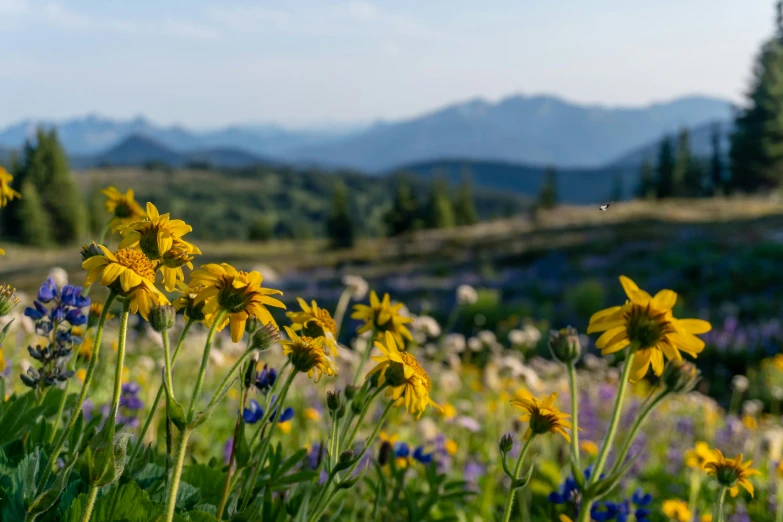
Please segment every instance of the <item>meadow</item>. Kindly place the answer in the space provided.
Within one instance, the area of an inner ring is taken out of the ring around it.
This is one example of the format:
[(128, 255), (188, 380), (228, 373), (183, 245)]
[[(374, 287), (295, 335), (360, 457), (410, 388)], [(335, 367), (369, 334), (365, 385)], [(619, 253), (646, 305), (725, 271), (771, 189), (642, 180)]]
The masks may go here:
[(455, 229), (418, 232), (397, 238), (359, 240), (353, 249), (333, 251), (320, 239), (266, 242), (189, 240), (189, 228), (117, 193), (107, 197), (105, 218), (120, 228), (82, 249), (41, 250), (3, 244), (0, 280), (16, 288), (0, 292), (2, 335), (0, 428), (0, 519), (4, 521), (292, 520), (623, 521), (782, 521), (783, 515), (781, 402), (783, 395), (780, 315), (783, 206), (772, 198), (744, 198), (623, 203), (604, 213), (592, 207), (567, 207)]

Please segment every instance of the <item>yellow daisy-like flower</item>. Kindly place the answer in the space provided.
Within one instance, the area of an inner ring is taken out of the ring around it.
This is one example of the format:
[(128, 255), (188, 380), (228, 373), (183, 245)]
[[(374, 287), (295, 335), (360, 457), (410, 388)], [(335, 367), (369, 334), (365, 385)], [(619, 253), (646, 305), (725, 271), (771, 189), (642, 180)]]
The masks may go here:
[(360, 334), (371, 331), (374, 329), (379, 332), (390, 332), (394, 337), (397, 346), (404, 349), (404, 338), (412, 341), (412, 335), (405, 325), (413, 322), (412, 318), (401, 316), (400, 311), (403, 307), (402, 303), (391, 305), (389, 294), (385, 294), (382, 301), (378, 298), (376, 291), (370, 292), (370, 305), (356, 304), (351, 318), (362, 320), (366, 323), (356, 331)]
[(688, 503), (682, 500), (676, 499), (671, 499), (663, 502), (662, 507), (663, 513), (669, 518), (677, 521), (678, 522), (691, 522), (692, 518), (692, 514), (688, 506)]
[(700, 518), (700, 522), (712, 522), (713, 518), (711, 514), (708, 513), (703, 515)]
[(283, 302), (268, 296), (283, 293), (279, 290), (260, 287), (264, 277), (257, 271), (246, 272), (237, 270), (229, 264), (208, 264), (191, 273), (190, 288), (202, 286), (195, 299), (194, 304), (205, 302), (203, 312), (207, 317), (207, 321), (211, 322), (220, 309), (227, 313), (217, 327), (220, 332), (230, 321), (231, 337), (234, 342), (238, 342), (244, 333), (247, 319), (251, 316), (256, 317), (263, 325), (270, 324), (277, 325), (266, 306), (285, 308)]
[(671, 313), (677, 299), (677, 294), (671, 290), (662, 290), (653, 297), (640, 288), (630, 279), (620, 275), (620, 281), (629, 300), (624, 305), (612, 307), (595, 313), (590, 320), (587, 333), (604, 332), (596, 342), (596, 346), (605, 355), (619, 351), (633, 345), (636, 352), (630, 369), (631, 373), (629, 380), (635, 382), (643, 378), (651, 365), (655, 375), (660, 376), (664, 367), (664, 358), (676, 361), (682, 360), (680, 350), (694, 357), (704, 349), (705, 343), (694, 335), (709, 332), (711, 328), (710, 322), (698, 319), (675, 319)]
[(21, 194), (10, 187), (10, 185), (14, 177), (6, 171), (1, 165), (0, 167), (0, 208), (6, 207), (8, 203), (14, 199), (21, 198)]
[(783, 460), (781, 460), (778, 464), (776, 468), (776, 473), (778, 478), (783, 478)]
[(98, 245), (105, 255), (90, 257), (82, 263), (82, 268), (88, 271), (84, 285), (88, 287), (97, 280), (103, 285), (107, 287), (130, 300), (130, 312), (134, 314), (138, 312), (147, 320), (150, 310), (154, 304), (160, 306), (168, 304), (168, 299), (155, 287), (155, 272), (151, 262), (141, 251), (128, 249), (120, 249), (113, 253), (102, 245)]
[(293, 367), (299, 371), (305, 373), (317, 383), (324, 374), (329, 376), (336, 375), (337, 371), (332, 361), (328, 356), (324, 348), (324, 337), (313, 338), (305, 336), (299, 336), (290, 328), (286, 326), (285, 329), (290, 339), (286, 341), (281, 341), (284, 355), (289, 355)]
[(0, 248), (0, 255), (4, 256), (5, 254), (5, 253), (4, 249)]
[(728, 487), (732, 497), (736, 497), (739, 491), (739, 486), (742, 486), (753, 498), (754, 492), (754, 488), (748, 478), (761, 473), (757, 470), (751, 468), (753, 460), (749, 460), (743, 463), (743, 457), (741, 453), (733, 459), (728, 459), (717, 449), (715, 449), (715, 460), (706, 464), (705, 468), (708, 474), (716, 477), (719, 484), (724, 487)]
[(91, 359), (94, 349), (94, 339), (91, 337), (85, 338), (79, 346), (78, 352), (78, 356), (88, 360)]
[(414, 355), (407, 352), (400, 352), (397, 347), (394, 334), (390, 331), (386, 331), (384, 341), (375, 341), (375, 346), (381, 351), (382, 355), (371, 358), (378, 363), (367, 375), (368, 379), (372, 375), (378, 373), (378, 386), (388, 384), (389, 386), (386, 396), (391, 398), (397, 406), (405, 405), (406, 410), (417, 418), (421, 417), (427, 406), (440, 407), (430, 398), (431, 382), (427, 373), (420, 365)]
[(107, 198), (105, 205), (106, 211), (113, 215), (112, 219), (109, 223), (109, 230), (113, 230), (120, 226), (129, 224), (144, 218), (146, 215), (144, 211), (134, 198), (134, 190), (128, 189), (124, 195), (113, 186), (110, 186), (101, 191)]
[(3, 349), (4, 348), (0, 347), (0, 373), (5, 371), (7, 367), (7, 363), (6, 359), (4, 355)]
[(310, 407), (312, 408), (306, 408), (304, 411), (304, 415), (307, 420), (314, 421), (319, 421), (321, 418), (321, 413), (315, 408)]
[(167, 291), (173, 291), (177, 281), (184, 281), (183, 265), (192, 269), (192, 255), (201, 254), (201, 250), (181, 237), (192, 231), (192, 227), (181, 220), (170, 220), (170, 214), (160, 214), (154, 204), (148, 202), (146, 209), (148, 217), (144, 220), (132, 223), (119, 230), (123, 238), (118, 248), (138, 248), (151, 260), (158, 262), (157, 267), (164, 274), (164, 284)]
[(523, 397), (511, 400), (511, 404), (525, 411), (525, 413), (518, 420), (522, 422), (528, 422), (529, 426), (524, 435), (524, 439), (529, 439), (531, 435), (548, 433), (561, 434), (569, 443), (571, 438), (566, 429), (572, 429), (572, 425), (567, 419), (571, 416), (558, 410), (554, 403), (557, 398), (557, 392), (553, 393), (543, 401), (534, 397), (528, 392), (522, 392)]
[(596, 443), (588, 440), (583, 440), (585, 441), (580, 441), (580, 449), (590, 456), (595, 456), (599, 453), (599, 449)]
[(704, 470), (707, 464), (716, 460), (715, 453), (706, 442), (698, 441), (693, 449), (686, 450), (684, 457), (686, 465), (691, 468), (700, 470)]
[(177, 311), (182, 310), (186, 320), (203, 321), (206, 317), (203, 310), (205, 305), (204, 301), (196, 302), (198, 295), (205, 287), (200, 285), (191, 287), (181, 282), (177, 286), (181, 296), (174, 300), (173, 305)]
[(311, 305), (309, 305), (301, 298), (296, 298), (302, 310), (301, 312), (287, 312), (287, 316), (291, 319), (292, 323), (291, 328), (295, 331), (301, 331), (303, 335), (311, 337), (324, 337), (326, 345), (332, 356), (338, 356), (337, 342), (335, 337), (336, 333), (336, 324), (327, 309), (319, 308), (315, 300), (311, 301)]

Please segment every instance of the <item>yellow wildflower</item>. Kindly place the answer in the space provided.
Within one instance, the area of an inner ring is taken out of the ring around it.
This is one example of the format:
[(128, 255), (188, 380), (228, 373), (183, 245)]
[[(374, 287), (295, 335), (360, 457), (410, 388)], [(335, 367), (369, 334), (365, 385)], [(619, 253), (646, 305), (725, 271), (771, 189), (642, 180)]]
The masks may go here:
[(82, 263), (82, 268), (88, 271), (85, 282), (87, 287), (97, 280), (103, 285), (123, 296), (130, 299), (130, 313), (139, 312), (147, 321), (149, 312), (153, 305), (161, 305), (168, 304), (168, 299), (155, 287), (155, 273), (151, 262), (142, 252), (128, 249), (120, 249), (113, 253), (103, 246), (98, 245), (105, 255), (90, 257)]
[(739, 491), (739, 486), (741, 486), (753, 496), (754, 492), (753, 484), (747, 479), (751, 476), (760, 474), (759, 470), (751, 469), (752, 459), (743, 463), (743, 457), (741, 453), (733, 459), (728, 459), (717, 449), (715, 449), (715, 460), (706, 464), (705, 468), (708, 474), (716, 476), (717, 480), (721, 486), (730, 488), (729, 490), (732, 497), (736, 497)]
[(302, 310), (301, 312), (287, 312), (287, 316), (291, 319), (292, 323), (291, 328), (295, 331), (302, 331), (304, 335), (311, 337), (324, 337), (326, 345), (333, 357), (338, 355), (336, 336), (336, 324), (327, 309), (319, 308), (315, 300), (311, 301), (311, 305), (309, 305), (301, 298), (296, 298)]
[(370, 292), (370, 305), (356, 304), (351, 318), (363, 320), (364, 324), (356, 332), (360, 334), (374, 330), (378, 332), (388, 332), (392, 334), (398, 347), (404, 350), (404, 339), (412, 340), (412, 335), (405, 325), (413, 322), (412, 318), (401, 316), (400, 311), (403, 306), (402, 302), (391, 306), (389, 294), (384, 294), (382, 302), (375, 291)]
[(713, 518), (711, 514), (708, 513), (703, 515), (700, 518), (700, 522), (712, 522)]
[(758, 426), (757, 422), (755, 418), (749, 415), (744, 415), (742, 419), (742, 422), (745, 427), (750, 430), (755, 430)]
[(282, 341), (283, 351), (283, 355), (289, 355), (293, 367), (299, 371), (305, 373), (310, 377), (314, 379), (314, 382), (318, 382), (323, 374), (330, 376), (336, 375), (337, 371), (332, 361), (328, 356), (324, 348), (324, 337), (319, 337), (314, 339), (310, 337), (297, 335), (291, 328), (284, 326), (290, 340)]
[(138, 203), (134, 200), (134, 190), (128, 189), (124, 195), (113, 186), (110, 186), (101, 191), (107, 198), (105, 205), (106, 211), (113, 215), (113, 217), (109, 224), (109, 229), (112, 230), (122, 225), (129, 224), (145, 217), (145, 212)]
[(684, 501), (676, 499), (671, 499), (663, 502), (662, 510), (667, 517), (678, 522), (691, 522), (692, 518), (692, 514), (688, 506), (688, 503)]
[(597, 456), (599, 449), (596, 443), (592, 441), (586, 440), (582, 440), (584, 441), (580, 441), (580, 449), (590, 456)]
[(458, 450), (458, 446), (456, 442), (455, 441), (451, 439), (447, 439), (445, 442), (444, 447), (447, 453), (452, 456), (456, 454)]
[(203, 311), (210, 323), (220, 309), (227, 313), (217, 327), (219, 332), (229, 323), (233, 342), (238, 342), (244, 333), (247, 319), (251, 316), (256, 317), (263, 325), (270, 324), (277, 325), (266, 306), (285, 308), (283, 302), (268, 296), (283, 293), (278, 290), (260, 287), (263, 279), (260, 273), (256, 271), (246, 272), (237, 270), (229, 264), (206, 264), (191, 274), (190, 287), (203, 286), (193, 303), (206, 302)]
[(680, 350), (694, 357), (704, 349), (705, 343), (694, 335), (709, 332), (711, 328), (710, 322), (698, 319), (675, 319), (671, 313), (677, 299), (677, 294), (671, 290), (664, 289), (657, 293), (654, 297), (642, 290), (630, 279), (620, 275), (620, 281), (629, 300), (624, 305), (612, 307), (598, 312), (591, 317), (587, 333), (604, 332), (596, 342), (596, 347), (602, 350), (603, 355), (620, 351), (632, 345), (636, 351), (632, 361), (630, 381), (635, 382), (643, 378), (651, 365), (655, 375), (660, 376), (664, 367), (664, 358), (676, 361), (682, 360)]
[(292, 430), (292, 425), (291, 421), (285, 421), (277, 424), (278, 428), (285, 434), (289, 434)]
[(564, 420), (571, 416), (558, 410), (554, 403), (557, 397), (557, 392), (553, 393), (543, 401), (534, 397), (528, 392), (527, 397), (512, 400), (511, 404), (525, 411), (525, 413), (518, 420), (522, 422), (530, 423), (523, 437), (527, 440), (532, 434), (555, 433), (560, 433), (569, 443), (571, 439), (569, 434), (565, 429), (572, 429), (572, 425), (568, 420)]
[(0, 208), (5, 207), (11, 201), (16, 198), (21, 198), (21, 194), (15, 190), (11, 188), (10, 184), (13, 180), (13, 176), (6, 171), (1, 165), (0, 167)]
[(75, 375), (80, 381), (84, 382), (86, 378), (86, 370), (83, 368), (81, 368), (76, 371)]
[(453, 419), (457, 413), (456, 409), (451, 403), (446, 403), (441, 406), (440, 413), (441, 416), (448, 420)]
[(321, 415), (319, 411), (315, 408), (309, 407), (311, 408), (306, 408), (304, 411), (304, 415), (307, 420), (315, 421), (319, 421), (321, 419)]
[(414, 355), (407, 352), (400, 352), (397, 347), (394, 334), (390, 331), (385, 331), (385, 338), (381, 341), (375, 341), (375, 345), (381, 352), (382, 356), (373, 356), (373, 360), (379, 363), (367, 374), (367, 377), (376, 373), (380, 373), (378, 383), (380, 387), (388, 382), (389, 388), (386, 395), (392, 399), (397, 406), (405, 405), (406, 411), (419, 418), (428, 406), (440, 407), (430, 398), (431, 382), (427, 373), (420, 365)]
[(2, 347), (0, 347), (0, 373), (4, 372), (5, 371), (7, 367), (7, 363), (6, 359), (4, 355), (4, 352)]
[(700, 470), (704, 470), (708, 463), (715, 461), (716, 457), (715, 453), (706, 442), (698, 441), (693, 449), (686, 450), (684, 456), (686, 465), (691, 468)]

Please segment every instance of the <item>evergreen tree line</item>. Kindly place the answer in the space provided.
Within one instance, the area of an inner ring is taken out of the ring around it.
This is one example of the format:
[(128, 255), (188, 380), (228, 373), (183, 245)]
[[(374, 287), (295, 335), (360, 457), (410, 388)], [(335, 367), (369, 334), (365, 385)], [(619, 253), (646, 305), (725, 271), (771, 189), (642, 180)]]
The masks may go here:
[(719, 123), (714, 123), (711, 128), (711, 153), (709, 159), (698, 158), (692, 154), (690, 134), (684, 127), (675, 138), (667, 135), (660, 143), (656, 164), (646, 158), (640, 167), (639, 182), (636, 192), (636, 197), (644, 199), (661, 199), (673, 197), (685, 197), (690, 198), (707, 197), (730, 192), (733, 187), (725, 166), (724, 155), (721, 149), (721, 128)]
[(58, 140), (56, 131), (38, 128), (34, 142), (29, 140), (25, 143), (21, 157), (13, 156), (10, 171), (14, 178), (11, 186), (23, 195), (20, 200), (12, 202), (3, 214), (2, 225), (3, 237), (20, 243), (34, 246), (69, 245), (78, 241), (86, 224), (84, 206), (81, 195), (73, 182), (70, 174), (66, 155)]

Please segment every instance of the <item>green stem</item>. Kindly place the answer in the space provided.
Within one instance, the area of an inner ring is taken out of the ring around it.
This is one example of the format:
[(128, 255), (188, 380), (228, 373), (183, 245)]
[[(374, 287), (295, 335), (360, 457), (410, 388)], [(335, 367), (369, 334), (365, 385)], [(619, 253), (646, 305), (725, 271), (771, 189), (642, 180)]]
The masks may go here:
[[(342, 427), (339, 440), (340, 441), (344, 440), (350, 427), (352, 422), (355, 417), (354, 411), (352, 407), (347, 407), (346, 417), (342, 422)], [(354, 397), (351, 401), (364, 397), (365, 394), (370, 384), (370, 380), (365, 380), (361, 388), (355, 393)]]
[(190, 423), (193, 419), (195, 407), (199, 397), (203, 383), (213, 340), (215, 334), (218, 326), (222, 320), (226, 312), (224, 310), (220, 310), (214, 319), (209, 331), (205, 345), (200, 368), (196, 383), (191, 400), (187, 417), (187, 422)]
[(596, 482), (600, 476), (605, 464), (615, 436), (621, 414), (622, 407), (628, 386), (627, 385), (635, 352), (632, 345), (625, 362), (618, 390), (618, 394), (616, 400), (609, 428), (598, 458), (591, 474), (588, 485)]
[(108, 419), (112, 424), (110, 428), (113, 432), (119, 405), (121, 392), (125, 353), (127, 329), (130, 305), (130, 300), (128, 299), (123, 303), (118, 340), (118, 349), (116, 367), (115, 372), (114, 389), (110, 413)]
[(335, 339), (339, 336), (340, 329), (344, 319), (344, 315), (346, 311), (349, 301), (350, 303), (351, 294), (350, 290), (346, 288), (342, 293), (338, 301), (335, 311), (334, 319), (336, 327), (335, 328)]
[(88, 493), (86, 506), (85, 506), (81, 520), (83, 522), (89, 522), (91, 518), (94, 506), (99, 488), (97, 485), (92, 485), (89, 490)]
[(729, 488), (722, 486), (719, 493), (718, 497), (714, 505), (713, 518), (713, 522), (723, 522), (724, 519), (723, 514), (723, 507), (727, 490)]
[(689, 490), (689, 502), (688, 504), (690, 513), (695, 513), (697, 499), (700, 491), (701, 483), (701, 475), (699, 471), (693, 470), (691, 472)]
[(47, 443), (50, 444), (54, 441), (54, 438), (62, 417), (70, 383), (70, 379), (66, 381), (63, 391), (63, 394), (60, 401), (52, 430), (47, 438)]
[[(218, 521), (222, 520), (222, 515), (225, 508), (232, 485), (232, 467), (235, 460), (237, 443), (240, 429), (244, 429), (241, 422), (243, 411), (247, 397), (247, 389), (244, 388), (244, 382), (239, 382), (242, 389), (242, 395), (239, 406), (239, 411), (237, 420), (235, 426), (234, 436), (232, 442), (231, 452), (227, 469), (227, 473), (219, 505), (216, 514)], [(238, 471), (234, 476), (239, 475)]]
[(643, 406), (642, 412), (637, 417), (625, 440), (624, 444), (613, 465), (609, 474), (610, 475), (614, 474), (622, 464), (638, 431), (643, 423), (658, 403), (668, 395), (668, 392), (664, 390), (645, 407)]
[(166, 506), (166, 522), (172, 522), (174, 515), (178, 490), (180, 480), (182, 472), (188, 441), (191, 431), (186, 427), (181, 433), (179, 439), (174, 467), (172, 471), (172, 475), (169, 483), (170, 485)]
[(512, 479), (512, 483), (507, 495), (502, 522), (509, 522), (513, 507), (514, 498), (516, 491), (514, 484), (519, 477), (519, 475), (523, 461), (528, 451), (532, 441), (535, 437), (535, 435), (531, 435), (526, 442), (517, 460)]
[(373, 342), (376, 335), (376, 329), (373, 329), (371, 335), (368, 340), (367, 346), (361, 358), (360, 363), (354, 376), (353, 383), (351, 383), (355, 386), (359, 379), (362, 373), (364, 367), (371, 351), (373, 347)]
[(231, 378), (239, 367), (247, 361), (252, 355), (254, 351), (250, 350), (244, 353), (235, 363), (226, 375), (220, 384), (217, 391), (211, 400), (207, 408), (208, 409), (213, 406), (216, 401), (218, 401), (227, 388), (231, 385)]
[(105, 321), (111, 304), (117, 295), (114, 291), (111, 291), (104, 305), (104, 308), (99, 320), (96, 333), (94, 351), (91, 358), (79, 398), (70, 417), (69, 423), (61, 435), (54, 449), (44, 470), (35, 495), (40, 495), (48, 480), (61, 450), (71, 431), (74, 427), (77, 421), (79, 413), (81, 410), (91, 383), (100, 352)]
[(174, 400), (174, 391), (172, 379), (172, 363), (168, 330), (166, 329), (161, 332), (164, 350), (165, 364), (165, 369), (164, 382), (166, 389), (167, 396)]
[(329, 449), (329, 453), (330, 465), (332, 466), (336, 463), (338, 459), (337, 452), (340, 448), (336, 441), (338, 434), (338, 428), (339, 420), (337, 411), (332, 411), (332, 426)]
[(578, 427), (578, 393), (576, 373), (574, 362), (572, 361), (567, 364), (572, 412), (571, 449), (571, 453), (578, 470), (582, 471), (579, 442)]
[(359, 428), (364, 418), (368, 412), (372, 403), (377, 396), (385, 389), (386, 385), (385, 385), (378, 388), (368, 399), (350, 435), (347, 440), (341, 443), (337, 449), (338, 450), (350, 448), (357, 434)]

